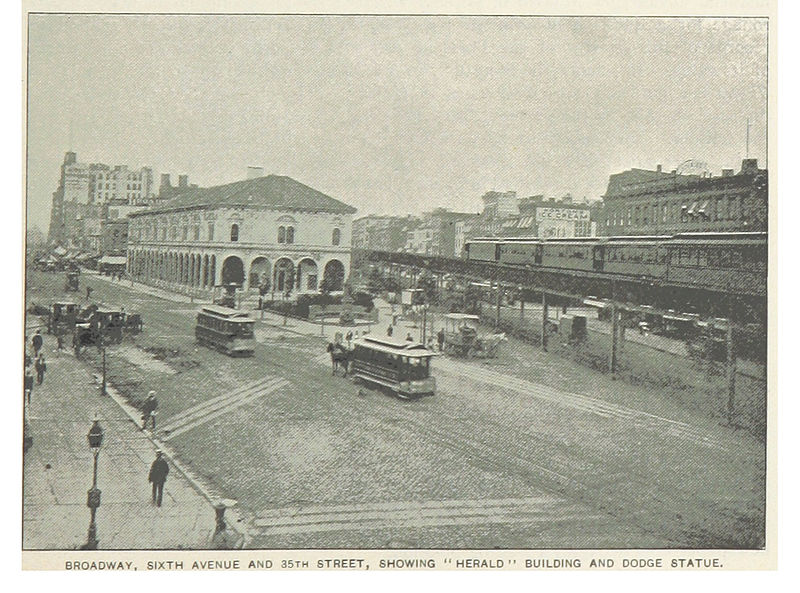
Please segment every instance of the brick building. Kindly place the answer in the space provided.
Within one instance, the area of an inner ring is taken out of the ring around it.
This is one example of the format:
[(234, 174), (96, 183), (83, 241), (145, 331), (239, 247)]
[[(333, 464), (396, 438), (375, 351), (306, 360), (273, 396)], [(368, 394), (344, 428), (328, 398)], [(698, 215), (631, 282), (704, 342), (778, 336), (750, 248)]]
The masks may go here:
[(682, 175), (674, 171), (668, 173), (661, 171), (660, 165), (655, 171), (635, 169), (611, 175), (605, 197), (600, 230), (602, 235), (651, 235), (695, 232), (765, 231), (767, 227), (767, 170), (758, 168), (756, 159), (744, 159), (739, 173), (731, 169), (724, 169), (721, 176)]

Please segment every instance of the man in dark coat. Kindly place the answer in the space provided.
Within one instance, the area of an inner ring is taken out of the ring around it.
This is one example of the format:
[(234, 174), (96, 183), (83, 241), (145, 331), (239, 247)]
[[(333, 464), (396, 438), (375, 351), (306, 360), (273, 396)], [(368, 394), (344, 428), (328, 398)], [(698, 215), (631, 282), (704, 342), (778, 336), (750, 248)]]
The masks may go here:
[(40, 385), (43, 383), (44, 376), (46, 369), (46, 363), (45, 358), (43, 353), (40, 353), (37, 357), (35, 363), (35, 367), (37, 379), (37, 384)]
[(155, 396), (155, 391), (150, 391), (142, 406), (142, 428), (144, 431), (147, 427), (148, 423), (152, 422), (152, 427), (154, 431), (156, 427), (156, 422), (155, 413), (158, 406), (158, 402)]
[(169, 471), (169, 467), (166, 461), (163, 457), (162, 451), (157, 450), (155, 459), (151, 466), (149, 474), (149, 480), (152, 484), (152, 493), (153, 503), (160, 507), (162, 502), (164, 484), (167, 478)]
[(43, 339), (39, 330), (38, 329), (32, 339), (32, 344), (34, 351), (34, 357), (38, 356), (38, 354), (43, 344)]
[(443, 328), (442, 327), (437, 334), (437, 341), (440, 353), (443, 349), (445, 341), (445, 332)]

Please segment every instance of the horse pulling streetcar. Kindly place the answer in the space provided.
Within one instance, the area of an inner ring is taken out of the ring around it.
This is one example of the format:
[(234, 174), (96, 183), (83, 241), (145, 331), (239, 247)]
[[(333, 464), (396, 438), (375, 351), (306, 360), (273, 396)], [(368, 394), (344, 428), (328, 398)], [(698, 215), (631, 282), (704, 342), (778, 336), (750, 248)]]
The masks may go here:
[(218, 305), (209, 305), (203, 307), (197, 314), (195, 333), (198, 343), (217, 349), (230, 356), (249, 356), (253, 354), (255, 344), (254, 335), (254, 320), (246, 313)]

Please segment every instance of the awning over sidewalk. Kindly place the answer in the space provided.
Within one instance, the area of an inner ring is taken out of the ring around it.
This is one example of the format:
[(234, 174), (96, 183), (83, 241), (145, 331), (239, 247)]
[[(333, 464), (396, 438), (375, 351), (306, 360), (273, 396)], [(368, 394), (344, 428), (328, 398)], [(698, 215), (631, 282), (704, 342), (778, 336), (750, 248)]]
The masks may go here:
[(127, 258), (124, 256), (104, 256), (98, 260), (98, 264), (113, 265), (120, 265), (124, 266), (127, 265)]

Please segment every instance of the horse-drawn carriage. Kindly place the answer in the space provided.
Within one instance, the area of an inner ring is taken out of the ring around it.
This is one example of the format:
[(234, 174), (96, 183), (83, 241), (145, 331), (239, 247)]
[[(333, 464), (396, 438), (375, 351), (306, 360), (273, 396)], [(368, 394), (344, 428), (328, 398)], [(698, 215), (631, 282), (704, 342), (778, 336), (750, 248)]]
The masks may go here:
[(122, 342), (123, 337), (127, 334), (135, 334), (142, 331), (143, 323), (141, 315), (137, 313), (127, 314), (121, 309), (115, 309), (103, 306), (91, 305), (76, 315), (72, 326), (74, 330), (74, 338), (73, 343), (76, 348), (92, 345), (100, 346), (102, 337), (102, 344), (117, 344)]
[(479, 319), (477, 315), (458, 313), (450, 313), (445, 316), (444, 352), (453, 356), (467, 357), (492, 358), (496, 357), (499, 344), (507, 340), (504, 333), (483, 336), (479, 336), (477, 326)]
[(47, 329), (48, 333), (58, 335), (70, 332), (74, 327), (79, 315), (80, 311), (79, 305), (73, 302), (54, 302), (48, 312)]

